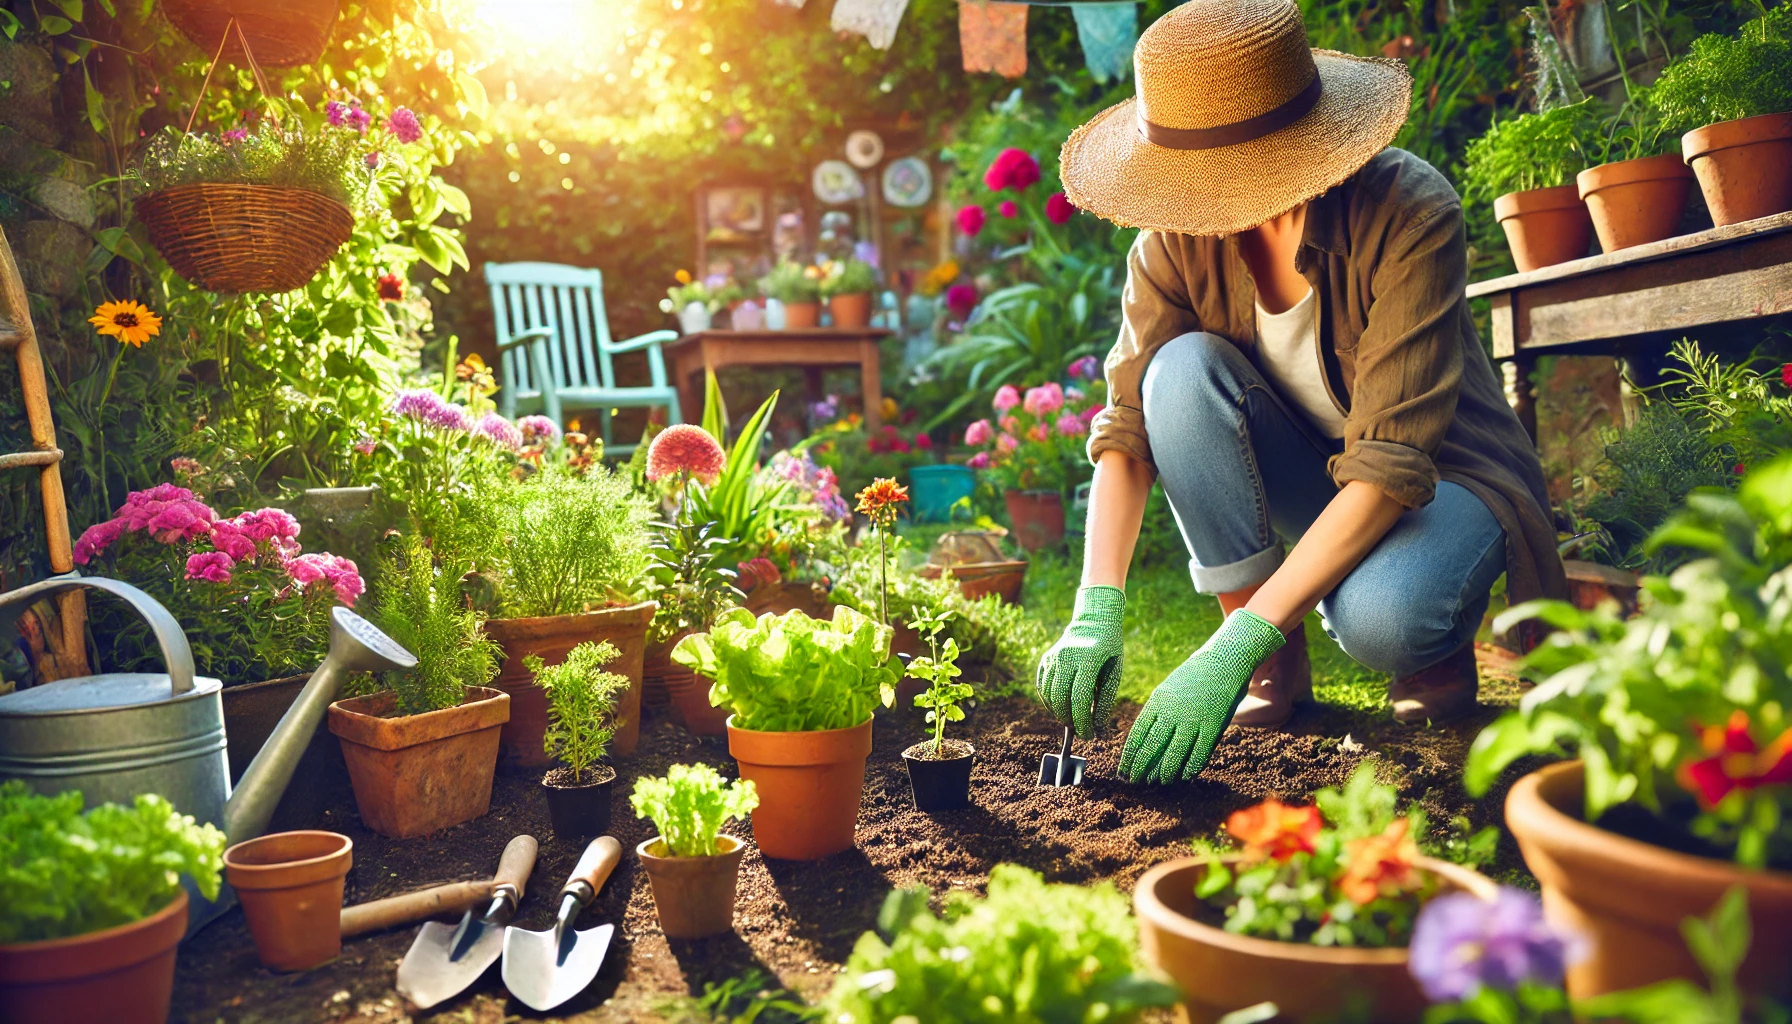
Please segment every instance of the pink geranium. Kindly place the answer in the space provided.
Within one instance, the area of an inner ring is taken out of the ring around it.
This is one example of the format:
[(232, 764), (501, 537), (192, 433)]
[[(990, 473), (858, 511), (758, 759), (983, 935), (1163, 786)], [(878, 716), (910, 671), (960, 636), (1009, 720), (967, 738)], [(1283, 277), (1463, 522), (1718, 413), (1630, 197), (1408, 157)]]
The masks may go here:
[(997, 438), (996, 443), (996, 447), (998, 451), (1004, 454), (1011, 453), (1017, 449), (1019, 445), (1019, 440), (1010, 434), (1004, 433)]
[(998, 412), (1005, 413), (1021, 404), (1021, 397), (1018, 389), (1011, 385), (1003, 385), (997, 390), (992, 401), (993, 408)]
[(423, 136), (423, 129), (415, 113), (404, 107), (398, 107), (388, 118), (387, 127), (401, 143), (414, 143), (420, 141)]
[(969, 467), (976, 470), (987, 469), (991, 463), (991, 459), (990, 454), (986, 451), (981, 451), (972, 455), (968, 462)]
[(1063, 407), (1065, 399), (1063, 389), (1055, 382), (1051, 382), (1030, 389), (1025, 393), (1024, 406), (1026, 411), (1036, 417), (1045, 418)]
[(355, 562), (346, 558), (326, 553), (302, 554), (285, 562), (284, 566), (289, 576), (302, 590), (321, 580), (331, 586), (340, 602), (352, 608), (356, 600), (365, 592), (365, 585)]
[(980, 419), (970, 424), (966, 429), (964, 437), (964, 442), (967, 446), (980, 447), (988, 444), (992, 438), (994, 433), (991, 423), (985, 419)]
[(222, 552), (214, 551), (192, 554), (186, 561), (185, 576), (187, 580), (217, 583), (228, 583), (231, 579), (232, 557)]
[(1045, 213), (1050, 222), (1057, 225), (1062, 225), (1068, 222), (1078, 210), (1068, 199), (1064, 192), (1055, 192), (1047, 200), (1045, 206)]
[(1068, 437), (1081, 435), (1087, 432), (1087, 426), (1077, 414), (1066, 412), (1059, 416), (1055, 423), (1055, 428), (1060, 435)]
[(1022, 191), (1040, 180), (1040, 168), (1038, 162), (1024, 150), (1010, 147), (1005, 149), (993, 160), (984, 177), (984, 184), (992, 191), (1014, 190)]
[(957, 212), (956, 219), (960, 231), (967, 236), (974, 237), (979, 234), (985, 225), (987, 217), (986, 213), (982, 207), (977, 205), (968, 205), (963, 207)]

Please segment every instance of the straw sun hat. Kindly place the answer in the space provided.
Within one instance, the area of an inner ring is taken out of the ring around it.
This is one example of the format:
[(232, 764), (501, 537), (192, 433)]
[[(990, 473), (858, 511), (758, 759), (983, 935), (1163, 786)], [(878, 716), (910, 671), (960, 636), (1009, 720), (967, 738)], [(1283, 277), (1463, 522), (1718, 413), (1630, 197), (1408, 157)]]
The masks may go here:
[(1311, 49), (1296, 0), (1190, 0), (1161, 17), (1140, 36), (1135, 53), (1136, 96), (1110, 108), (1076, 130), (1062, 146), (1061, 175), (1067, 196), (1079, 207), (1124, 226), (1197, 235), (1229, 235), (1257, 225), (1343, 182), (1392, 141), (1408, 115), (1412, 82), (1402, 62)]

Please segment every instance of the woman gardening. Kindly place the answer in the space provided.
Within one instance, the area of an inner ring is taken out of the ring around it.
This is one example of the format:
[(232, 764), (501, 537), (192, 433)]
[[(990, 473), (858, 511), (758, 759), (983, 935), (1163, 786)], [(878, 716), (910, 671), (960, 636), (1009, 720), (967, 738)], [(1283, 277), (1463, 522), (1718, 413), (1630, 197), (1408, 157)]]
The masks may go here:
[(1395, 717), (1402, 722), (1444, 721), (1473, 709), (1477, 686), (1472, 640), (1500, 574), (1514, 603), (1566, 591), (1540, 465), (1479, 341), (1464, 297), (1468, 260), (1459, 199), (1439, 171), (1390, 144), (1409, 111), (1411, 81), (1401, 62), (1311, 50), (1295, 0), (1191, 0), (1160, 19), (1138, 40), (1137, 95), (1079, 127), (1062, 148), (1062, 179), (1074, 204), (1141, 233), (1130, 254), (1120, 335), (1106, 362), (1110, 404), (1093, 422), (1087, 450), (1094, 464), (1082, 582), (1071, 623), (1038, 667), (1037, 688), (1055, 716), (1086, 738), (1113, 713), (1121, 675), (1124, 584), (1154, 475), (1162, 483), (1190, 554), (1194, 589), (1217, 597), (1226, 619), (1218, 631), (1154, 690), (1128, 735), (1118, 769), (1130, 782), (1188, 782), (1204, 768), (1226, 724), (1278, 728), (1312, 692), (1302, 619), (1316, 607), (1345, 653), (1390, 675)]

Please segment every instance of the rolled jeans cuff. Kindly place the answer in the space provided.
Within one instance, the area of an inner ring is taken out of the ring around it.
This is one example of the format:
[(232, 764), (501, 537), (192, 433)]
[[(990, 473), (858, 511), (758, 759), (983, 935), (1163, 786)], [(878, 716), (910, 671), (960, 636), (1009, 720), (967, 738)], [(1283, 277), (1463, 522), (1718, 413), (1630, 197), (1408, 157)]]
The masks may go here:
[(1279, 543), (1244, 559), (1219, 566), (1202, 566), (1191, 559), (1190, 572), (1196, 591), (1205, 594), (1224, 594), (1237, 592), (1263, 583), (1281, 566), (1285, 557), (1284, 547)]

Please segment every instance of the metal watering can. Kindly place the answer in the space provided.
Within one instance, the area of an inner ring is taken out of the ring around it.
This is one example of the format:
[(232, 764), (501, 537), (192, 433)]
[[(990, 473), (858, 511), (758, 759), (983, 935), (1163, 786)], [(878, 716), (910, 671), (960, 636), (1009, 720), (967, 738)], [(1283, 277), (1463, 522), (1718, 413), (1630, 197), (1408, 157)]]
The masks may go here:
[[(219, 680), (195, 676), (191, 647), (177, 620), (151, 596), (132, 585), (105, 578), (63, 576), (0, 594), (0, 636), (9, 635), (19, 616), (37, 600), (80, 586), (103, 590), (124, 600), (151, 625), (167, 673), (112, 673), (61, 680), (0, 696), (0, 779), (19, 778), (41, 794), (80, 789), (89, 807), (107, 802), (128, 803), (141, 793), (159, 793), (182, 812), (221, 828), (231, 845), (262, 834), (292, 777), (300, 757), (348, 673), (414, 668), (418, 659), (363, 618), (340, 606), (333, 608), (329, 651), (232, 791)], [(229, 906), (229, 890), (209, 906), (195, 891), (189, 933)]]

